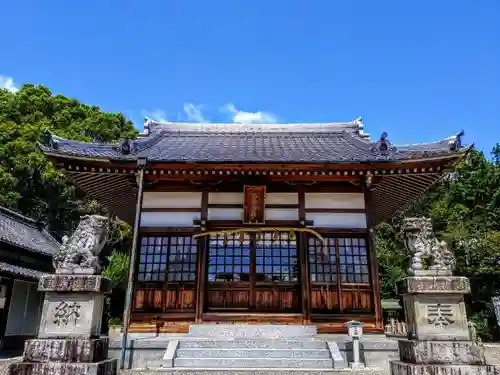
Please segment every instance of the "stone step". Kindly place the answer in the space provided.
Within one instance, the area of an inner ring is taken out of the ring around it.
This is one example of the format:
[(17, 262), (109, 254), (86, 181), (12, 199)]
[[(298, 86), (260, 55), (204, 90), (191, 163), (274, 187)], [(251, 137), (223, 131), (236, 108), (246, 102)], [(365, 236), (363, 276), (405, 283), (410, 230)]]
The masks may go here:
[(176, 353), (176, 358), (287, 358), (310, 359), (330, 359), (330, 352), (326, 349), (266, 349), (268, 348), (260, 349), (219, 349), (178, 349)]
[(330, 359), (308, 359), (286, 358), (174, 358), (174, 367), (195, 368), (231, 368), (235, 369), (250, 368), (308, 368), (331, 369), (333, 368), (333, 361)]
[[(214, 368), (200, 369), (188, 367), (189, 368), (160, 368), (150, 369), (150, 374), (165, 375), (292, 375), (354, 375), (388, 375), (389, 371), (384, 368), (371, 368), (357, 369), (355, 372), (351, 369), (330, 369), (308, 368), (268, 368), (264, 369), (260, 368), (246, 368), (242, 369), (220, 368)], [(124, 372), (124, 375), (143, 375), (146, 373), (144, 369), (137, 369), (135, 370), (128, 370)]]
[(327, 345), (326, 342), (317, 340), (265, 340), (261, 339), (245, 340), (213, 340), (205, 339), (203, 340), (180, 340), (179, 345), (179, 349), (260, 349), (326, 349)]
[(274, 339), (299, 338), (314, 338), (317, 334), (317, 327), (314, 325), (290, 325), (258, 324), (254, 325), (240, 324), (192, 324), (189, 328), (189, 336), (199, 338), (228, 339), (249, 339), (253, 338)]

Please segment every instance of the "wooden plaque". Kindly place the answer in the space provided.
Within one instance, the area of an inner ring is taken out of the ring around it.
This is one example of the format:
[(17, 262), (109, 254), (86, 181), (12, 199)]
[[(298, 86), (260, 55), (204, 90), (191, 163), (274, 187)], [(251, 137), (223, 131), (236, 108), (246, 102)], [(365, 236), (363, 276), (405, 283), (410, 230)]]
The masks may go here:
[(243, 222), (247, 224), (265, 224), (264, 214), (265, 206), (265, 202), (266, 186), (250, 186), (244, 185), (244, 218)]

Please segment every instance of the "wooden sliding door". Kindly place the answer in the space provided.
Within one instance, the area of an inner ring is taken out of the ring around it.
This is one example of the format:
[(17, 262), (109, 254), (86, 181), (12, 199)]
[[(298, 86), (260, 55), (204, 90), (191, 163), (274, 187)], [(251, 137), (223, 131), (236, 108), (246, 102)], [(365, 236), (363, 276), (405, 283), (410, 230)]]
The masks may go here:
[(373, 293), (369, 270), (367, 240), (363, 237), (353, 237), (339, 236), (337, 237), (325, 237), (326, 247), (315, 237), (308, 238), (309, 270), (312, 293), (311, 304), (313, 314), (330, 314), (369, 313), (373, 312)]
[(301, 312), (297, 242), (294, 236), (286, 232), (264, 232), (262, 233), (238, 233), (227, 236), (216, 235), (208, 238), (207, 310), (212, 311), (285, 312)]
[(171, 236), (142, 236), (139, 252), (139, 258), (137, 266), (137, 277), (135, 288), (133, 311), (139, 313), (181, 313), (194, 314), (195, 308), (196, 283), (197, 279), (196, 270), (198, 249), (196, 240), (190, 235), (175, 235)]

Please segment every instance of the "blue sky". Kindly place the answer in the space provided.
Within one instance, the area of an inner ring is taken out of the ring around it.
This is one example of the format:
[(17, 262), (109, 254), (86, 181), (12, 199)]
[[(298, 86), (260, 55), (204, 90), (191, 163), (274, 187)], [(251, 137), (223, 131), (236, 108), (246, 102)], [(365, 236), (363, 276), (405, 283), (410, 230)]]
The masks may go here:
[(347, 121), (362, 116), (367, 130), (375, 139), (386, 130), (391, 140), (398, 143), (419, 142), (443, 138), (465, 129), (467, 142), (475, 142), (479, 148), (489, 152), (495, 142), (500, 142), (500, 0), (347, 1), (333, 0), (231, 0), (88, 1), (84, 2), (17, 0), (3, 3), (0, 27), (0, 85), (17, 87), (23, 83), (42, 83), (55, 91), (110, 111), (122, 111), (141, 128), (144, 113), (160, 119), (223, 122), (237, 121), (322, 122)]

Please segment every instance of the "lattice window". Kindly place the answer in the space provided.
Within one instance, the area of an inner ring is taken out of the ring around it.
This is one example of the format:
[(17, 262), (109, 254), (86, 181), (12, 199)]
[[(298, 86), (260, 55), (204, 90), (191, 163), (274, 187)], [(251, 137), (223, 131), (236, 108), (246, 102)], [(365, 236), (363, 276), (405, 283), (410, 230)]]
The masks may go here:
[(208, 280), (214, 282), (243, 281), (250, 281), (250, 237), (246, 234), (232, 234), (227, 236), (217, 235), (210, 237), (209, 246)]
[(368, 259), (366, 241), (364, 238), (338, 238), (340, 271), (342, 283), (369, 283), (369, 276)]
[(150, 237), (142, 237), (141, 242), (140, 255), (138, 269), (138, 280), (143, 282), (154, 281), (166, 281), (170, 282), (183, 281), (196, 281), (196, 275), (197, 241), (190, 236), (152, 236)]
[(325, 283), (337, 283), (337, 267), (336, 238), (325, 238), (326, 246), (316, 237), (309, 237), (309, 247), (308, 245), (309, 258), (310, 278), (312, 282)]
[[(349, 283), (357, 283), (368, 284), (370, 281), (369, 277), (368, 256), (367, 252), (366, 239), (362, 238), (338, 237), (325, 237), (326, 247), (316, 238), (310, 236), (308, 245), (310, 274), (311, 281), (321, 283), (338, 283), (339, 281), (344, 284)], [(340, 272), (340, 281), (337, 273), (337, 261)]]
[(256, 257), (256, 281), (297, 281), (299, 272), (298, 267), (297, 248), (295, 236), (292, 239), (288, 232), (263, 232), (261, 238), (256, 241), (255, 251)]

